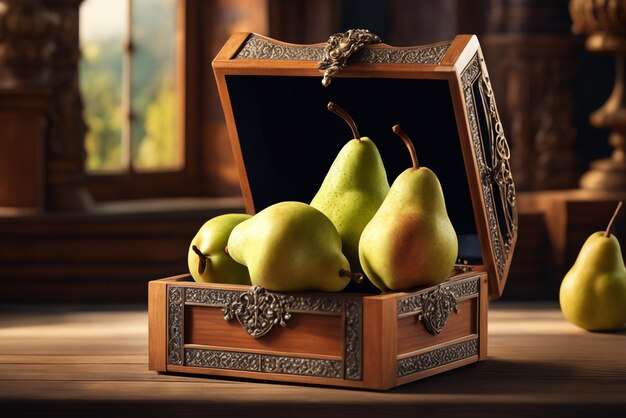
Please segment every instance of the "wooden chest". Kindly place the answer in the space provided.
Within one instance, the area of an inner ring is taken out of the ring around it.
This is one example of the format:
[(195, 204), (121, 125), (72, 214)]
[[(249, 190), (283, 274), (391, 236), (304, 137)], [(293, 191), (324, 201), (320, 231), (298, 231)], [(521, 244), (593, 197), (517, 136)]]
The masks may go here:
[[(514, 186), (509, 167), (509, 150), (500, 121), (485, 65), (476, 36), (460, 35), (450, 42), (407, 48), (392, 47), (382, 44), (367, 46), (352, 57), (350, 65), (333, 76), (329, 86), (322, 86), (318, 62), (324, 57), (324, 45), (290, 45), (247, 32), (232, 36), (213, 62), (214, 69), (248, 212), (252, 214), (274, 203), (287, 200), (310, 201), (338, 151), (347, 140), (342, 123), (328, 115), (324, 105), (331, 100), (351, 111), (362, 133), (376, 141), (391, 181), (411, 164), (404, 148), (391, 138), (390, 127), (398, 122), (412, 137), (421, 163), (436, 172), (443, 188), (448, 212), (459, 239), (459, 266), (443, 285), (404, 292), (375, 293), (276, 293), (258, 287), (196, 283), (186, 274), (149, 283), (149, 366), (152, 370), (377, 389), (386, 389), (486, 358), (488, 299), (502, 295), (517, 236), (517, 215)], [(273, 325), (277, 316), (285, 326)]]

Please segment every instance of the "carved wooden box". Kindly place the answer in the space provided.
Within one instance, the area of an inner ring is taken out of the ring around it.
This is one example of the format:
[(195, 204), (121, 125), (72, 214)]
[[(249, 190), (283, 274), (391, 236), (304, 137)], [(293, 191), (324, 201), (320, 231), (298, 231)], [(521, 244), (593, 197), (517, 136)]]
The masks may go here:
[(317, 64), (324, 56), (324, 45), (291, 45), (246, 32), (232, 36), (213, 62), (215, 74), (248, 212), (252, 214), (274, 203), (287, 200), (310, 202), (340, 148), (351, 138), (343, 122), (326, 111), (326, 103), (332, 100), (351, 112), (362, 134), (373, 139), (380, 151), (390, 182), (411, 163), (403, 144), (391, 134), (390, 127), (397, 123), (413, 138), (420, 163), (436, 172), (444, 192), (448, 213), (458, 235), (460, 265), (443, 285), (406, 292), (360, 293), (353, 288), (343, 293), (276, 293), (257, 287), (196, 283), (187, 275), (152, 281), (149, 286), (149, 365), (152, 370), (378, 389), (386, 389), (486, 358), (488, 299), (502, 294), (517, 237), (517, 215), (514, 186), (509, 167), (509, 150), (498, 115), (485, 64), (476, 36), (458, 35), (453, 41), (404, 49), (381, 44), (367, 46), (351, 57), (348, 65), (325, 87)]

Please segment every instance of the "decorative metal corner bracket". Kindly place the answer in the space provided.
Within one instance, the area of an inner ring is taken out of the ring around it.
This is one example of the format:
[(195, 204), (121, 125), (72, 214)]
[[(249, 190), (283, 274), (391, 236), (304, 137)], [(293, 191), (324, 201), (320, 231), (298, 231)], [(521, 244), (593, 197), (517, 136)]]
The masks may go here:
[(275, 325), (286, 326), (286, 322), (291, 318), (291, 314), (288, 310), (286, 301), (283, 295), (271, 293), (262, 287), (255, 285), (246, 292), (233, 296), (223, 305), (224, 319), (229, 322), (236, 317), (242, 326), (251, 337), (256, 338), (260, 338), (269, 332)]
[(418, 317), (428, 332), (434, 335), (439, 334), (443, 329), (451, 311), (458, 313), (459, 309), (458, 304), (454, 295), (447, 287), (440, 286), (436, 289), (423, 295), (422, 296), (422, 311)]
[(381, 38), (365, 29), (351, 29), (346, 32), (334, 34), (329, 39), (324, 50), (324, 57), (320, 62), (318, 67), (320, 71), (324, 71), (322, 85), (326, 87), (330, 84), (332, 76), (343, 69), (347, 64), (348, 58), (357, 52), (367, 45), (381, 43)]

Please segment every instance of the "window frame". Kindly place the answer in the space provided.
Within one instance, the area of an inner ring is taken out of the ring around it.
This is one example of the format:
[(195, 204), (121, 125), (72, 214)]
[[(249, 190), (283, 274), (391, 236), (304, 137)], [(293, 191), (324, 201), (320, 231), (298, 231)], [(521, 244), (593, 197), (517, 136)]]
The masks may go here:
[(176, 31), (176, 74), (178, 125), (178, 135), (183, 151), (181, 168), (173, 169), (135, 170), (131, 167), (120, 172), (86, 173), (87, 186), (95, 201), (123, 200), (170, 197), (193, 196), (201, 194), (200, 140), (202, 136), (200, 119), (201, 105), (201, 89), (195, 88), (193, 80), (200, 80), (201, 39), (192, 35), (200, 33), (200, 0), (177, 0)]

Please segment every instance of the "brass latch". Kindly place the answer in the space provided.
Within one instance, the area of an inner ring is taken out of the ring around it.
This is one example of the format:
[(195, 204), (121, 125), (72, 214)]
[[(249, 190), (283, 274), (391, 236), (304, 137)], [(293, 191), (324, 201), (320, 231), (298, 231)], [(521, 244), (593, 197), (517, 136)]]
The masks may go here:
[(260, 338), (269, 332), (275, 325), (286, 326), (286, 322), (291, 318), (291, 314), (288, 310), (283, 296), (278, 294), (271, 293), (262, 287), (255, 285), (245, 292), (231, 298), (223, 307), (224, 319), (228, 321), (236, 318), (251, 337), (256, 338)]
[(439, 334), (443, 329), (451, 311), (458, 313), (459, 309), (458, 304), (454, 295), (447, 287), (438, 286), (438, 288), (426, 294), (422, 295), (422, 311), (418, 317), (428, 332), (434, 335)]
[(318, 67), (320, 71), (324, 71), (322, 82), (323, 86), (328, 86), (331, 81), (331, 77), (345, 67), (350, 56), (357, 52), (367, 45), (381, 43), (381, 38), (365, 29), (351, 29), (344, 33), (338, 33), (331, 36), (327, 42), (324, 52), (324, 56)]

